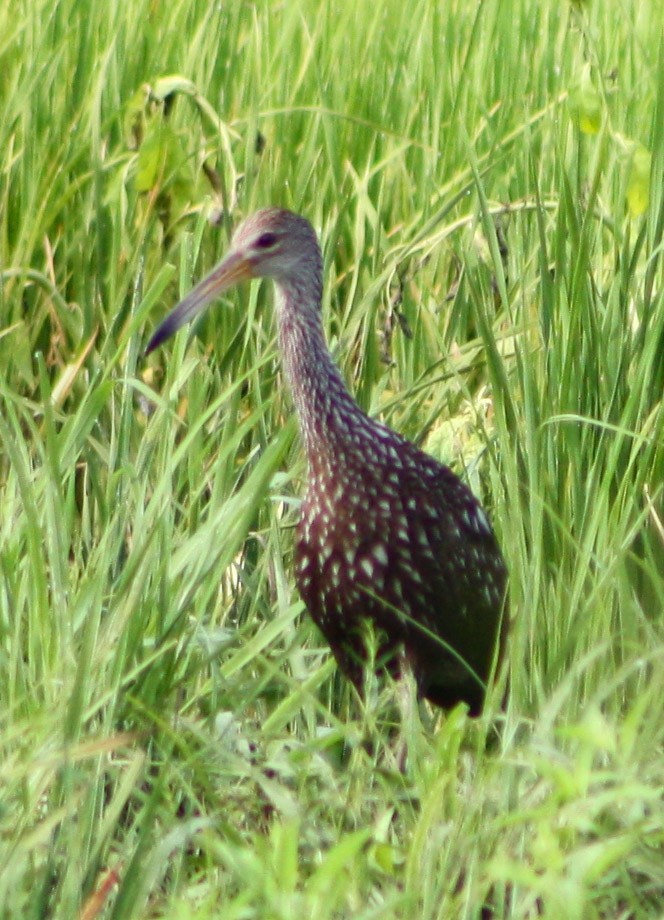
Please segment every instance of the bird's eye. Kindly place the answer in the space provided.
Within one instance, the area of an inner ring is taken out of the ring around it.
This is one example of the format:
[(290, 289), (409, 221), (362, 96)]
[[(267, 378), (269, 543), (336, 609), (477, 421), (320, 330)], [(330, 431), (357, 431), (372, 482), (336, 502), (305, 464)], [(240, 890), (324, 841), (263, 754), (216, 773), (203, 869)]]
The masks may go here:
[(259, 236), (255, 242), (255, 247), (262, 249), (267, 249), (271, 248), (275, 245), (277, 238), (275, 234), (270, 232), (266, 232)]

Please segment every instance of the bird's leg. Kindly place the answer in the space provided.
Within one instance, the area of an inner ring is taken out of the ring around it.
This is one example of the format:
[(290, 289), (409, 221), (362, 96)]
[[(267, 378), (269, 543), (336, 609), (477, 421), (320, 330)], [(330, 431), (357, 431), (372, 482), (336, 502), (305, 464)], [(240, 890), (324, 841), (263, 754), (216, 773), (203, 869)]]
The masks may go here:
[(403, 649), (398, 652), (399, 676), (396, 682), (396, 691), (400, 725), (395, 741), (393, 753), (397, 768), (401, 773), (405, 773), (408, 763), (408, 757), (416, 748), (422, 729), (419, 708), (418, 689), (412, 666), (408, 657)]
[[(381, 709), (385, 711), (385, 704), (389, 702), (384, 693), (388, 689), (381, 677), (392, 676), (389, 706), (393, 717), (399, 721), (396, 730), (390, 731), (391, 738), (384, 755), (391, 769), (405, 774), (409, 755), (416, 750), (420, 740), (422, 731), (419, 704), (419, 693), (413, 665), (403, 645), (392, 647), (382, 632), (376, 630), (372, 622), (368, 620), (361, 624), (358, 633), (358, 642), (363, 649), (362, 685), (358, 689), (362, 698), (365, 718)], [(368, 737), (378, 728), (373, 716), (366, 728)], [(396, 713), (393, 708), (396, 702)]]

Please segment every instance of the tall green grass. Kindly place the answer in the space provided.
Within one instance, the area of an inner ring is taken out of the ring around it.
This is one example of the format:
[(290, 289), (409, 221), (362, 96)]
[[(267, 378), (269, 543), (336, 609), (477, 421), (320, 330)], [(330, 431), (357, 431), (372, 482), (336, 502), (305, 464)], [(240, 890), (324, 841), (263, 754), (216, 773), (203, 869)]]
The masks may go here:
[[(658, 3), (409, 3), (183, 3), (80, 4), (74, 0), (11, 1), (0, 10), (0, 817), (0, 911), (5, 917), (110, 918), (527, 918), (658, 917), (664, 910), (664, 653), (664, 430), (662, 400), (664, 381), (664, 47)], [(293, 411), (280, 374), (269, 292), (256, 285), (232, 295), (199, 326), (145, 361), (140, 355), (150, 329), (223, 251), (235, 220), (269, 202), (302, 211), (319, 229), (325, 257), (324, 321), (331, 347), (360, 403), (458, 470), (489, 508), (510, 568), (509, 702), (502, 713), (495, 692), (482, 719), (423, 713), (424, 726), (406, 726), (410, 757), (403, 773), (393, 763), (394, 688), (371, 685), (363, 705), (340, 679), (294, 588), (290, 565), (292, 533), (304, 472)], [(636, 169), (635, 145), (642, 144), (649, 169)]]

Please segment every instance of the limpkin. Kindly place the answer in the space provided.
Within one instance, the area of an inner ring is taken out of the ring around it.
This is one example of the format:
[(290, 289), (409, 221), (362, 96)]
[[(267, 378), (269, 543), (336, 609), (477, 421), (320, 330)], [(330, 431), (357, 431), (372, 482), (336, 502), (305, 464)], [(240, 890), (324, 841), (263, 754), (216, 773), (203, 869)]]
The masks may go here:
[(472, 715), (480, 712), (501, 628), (506, 584), (506, 567), (486, 514), (472, 493), (452, 471), (379, 422), (369, 417), (352, 398), (325, 344), (321, 316), (323, 262), (316, 234), (307, 219), (286, 210), (267, 208), (246, 219), (235, 232), (227, 255), (162, 322), (150, 340), (145, 353), (151, 352), (228, 287), (244, 279), (268, 277), (275, 282), (278, 336), (283, 366), (296, 409), (308, 467), (308, 483), (297, 530), (294, 559), (296, 584), (307, 608), (329, 644), (342, 672), (361, 690), (366, 651), (364, 622), (372, 620), (379, 645), (377, 658), (397, 677), (405, 659), (417, 684), (418, 694), (445, 708), (465, 700)]

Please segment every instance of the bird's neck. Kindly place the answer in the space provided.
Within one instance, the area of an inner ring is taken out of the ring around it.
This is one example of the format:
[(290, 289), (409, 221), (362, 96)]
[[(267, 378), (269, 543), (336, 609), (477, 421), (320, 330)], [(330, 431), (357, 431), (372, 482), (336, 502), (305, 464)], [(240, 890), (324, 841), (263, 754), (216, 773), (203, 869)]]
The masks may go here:
[[(310, 472), (323, 473), (334, 469), (335, 464), (342, 463), (349, 454), (362, 450), (362, 442), (374, 423), (355, 402), (331, 356), (325, 340), (318, 310), (303, 310), (293, 306), (307, 294), (277, 285), (277, 310), (279, 339), (284, 370), (293, 398)], [(309, 296), (315, 297), (315, 292), (310, 292)]]

